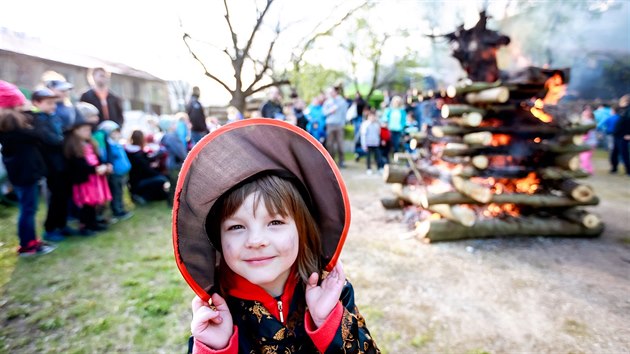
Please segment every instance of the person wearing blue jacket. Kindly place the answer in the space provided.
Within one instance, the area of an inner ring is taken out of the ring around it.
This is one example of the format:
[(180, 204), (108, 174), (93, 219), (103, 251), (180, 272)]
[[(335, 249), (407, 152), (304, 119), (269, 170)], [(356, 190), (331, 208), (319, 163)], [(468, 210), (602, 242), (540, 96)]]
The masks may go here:
[(387, 122), (387, 127), (391, 133), (391, 140), (392, 150), (394, 153), (400, 151), (401, 147), (401, 140), (406, 124), (406, 111), (404, 107), (402, 98), (399, 96), (394, 96), (391, 100), (390, 106), (383, 112), (382, 121)]

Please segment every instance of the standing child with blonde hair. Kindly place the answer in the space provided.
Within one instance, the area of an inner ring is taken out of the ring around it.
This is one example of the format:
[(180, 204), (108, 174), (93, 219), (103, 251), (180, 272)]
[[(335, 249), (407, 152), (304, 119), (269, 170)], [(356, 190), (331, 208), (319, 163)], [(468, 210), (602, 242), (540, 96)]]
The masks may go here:
[[(79, 221), (80, 225), (80, 234), (86, 236), (92, 235), (97, 231), (101, 231), (105, 228), (97, 222), (97, 212), (96, 208), (104, 205), (112, 199), (106, 175), (112, 172), (112, 165), (101, 162), (98, 155), (98, 147), (92, 137), (92, 128), (98, 121), (96, 115), (90, 113), (90, 111), (98, 112), (94, 106), (90, 107), (88, 103), (82, 103), (78, 108), (82, 115), (74, 122), (66, 137), (64, 144), (64, 153), (67, 159), (72, 185), (72, 197), (74, 202), (80, 209)], [(86, 120), (94, 117), (92, 121)]]
[(320, 143), (303, 130), (286, 122), (266, 119), (249, 119), (226, 125), (205, 137), (193, 148), (183, 165), (177, 187), (173, 211), (173, 241), (177, 264), (183, 276), (198, 296), (192, 300), (193, 319), (190, 326), (193, 336), (192, 349), (193, 353), (313, 353), (317, 352), (380, 353), (354, 301), (353, 288), (345, 277), (342, 265), (338, 260), (350, 223), (350, 204), (341, 175), (332, 158)]

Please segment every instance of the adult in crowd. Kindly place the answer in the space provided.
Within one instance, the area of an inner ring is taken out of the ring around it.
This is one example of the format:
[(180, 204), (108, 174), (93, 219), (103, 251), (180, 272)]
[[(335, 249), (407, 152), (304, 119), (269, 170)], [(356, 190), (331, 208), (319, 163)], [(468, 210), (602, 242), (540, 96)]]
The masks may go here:
[(56, 248), (37, 239), (35, 216), (38, 208), (39, 182), (46, 174), (46, 166), (41, 151), (41, 141), (29, 121), (29, 117), (21, 112), (21, 107), (25, 104), (26, 100), (24, 96), (15, 85), (0, 80), (0, 144), (2, 148), (2, 160), (7, 170), (9, 180), (13, 186), (18, 198), (19, 212), (17, 230), (19, 241), (18, 255), (23, 256), (43, 255), (52, 251)]
[(626, 94), (620, 98), (619, 103), (618, 115), (619, 117), (615, 124), (612, 135), (613, 141), (613, 146), (610, 154), (611, 172), (616, 174), (620, 156), (625, 168), (626, 175), (630, 176), (630, 153), (629, 149), (630, 137), (630, 94)]
[(170, 188), (168, 178), (158, 171), (159, 155), (149, 155), (145, 150), (146, 143), (144, 133), (139, 130), (134, 130), (131, 136), (130, 143), (125, 147), (131, 166), (129, 173), (129, 188), (134, 202), (143, 206), (147, 201), (164, 200), (167, 198), (167, 190)]
[(111, 75), (106, 69), (98, 67), (88, 71), (88, 81), (91, 85), (93, 87), (81, 95), (80, 100), (94, 105), (99, 111), (99, 123), (105, 120), (112, 120), (122, 127), (124, 122), (124, 119), (121, 99), (116, 95), (110, 91), (109, 87)]
[(207, 134), (209, 133), (206, 125), (204, 108), (199, 100), (200, 96), (200, 90), (198, 86), (193, 87), (191, 96), (189, 101), (186, 107), (186, 112), (188, 115), (191, 126), (191, 132), (190, 139), (193, 146)]
[(340, 94), (340, 88), (336, 87), (333, 87), (328, 90), (328, 97), (323, 106), (323, 112), (326, 117), (326, 148), (334, 159), (335, 152), (338, 156), (338, 165), (341, 169), (345, 167), (344, 160), (344, 129), (348, 105), (346, 101)]
[(72, 103), (69, 96), (70, 91), (74, 86), (74, 85), (66, 81), (65, 77), (60, 74), (53, 71), (49, 71), (41, 75), (45, 86), (51, 90), (57, 97), (55, 115), (61, 119), (63, 132), (64, 131), (68, 130), (72, 125), (76, 119), (78, 114), (76, 108)]
[(355, 161), (358, 161), (359, 159), (367, 154), (367, 150), (363, 149), (361, 141), (361, 136), (360, 132), (363, 119), (363, 113), (366, 106), (366, 102), (363, 98), (359, 92), (356, 92), (355, 97), (351, 104), (347, 114), (347, 120), (349, 117), (350, 123), (353, 125), (354, 131)]
[(282, 100), (282, 95), (279, 88), (274, 86), (269, 89), (268, 94), (268, 99), (261, 108), (261, 113), (262, 117), (266, 118), (270, 118), (282, 120), (285, 120), (285, 114), (283, 113)]
[(71, 185), (69, 181), (63, 150), (64, 138), (61, 119), (55, 115), (57, 97), (50, 89), (44, 88), (33, 92), (31, 98), (33, 107), (28, 113), (32, 118), (33, 124), (44, 144), (43, 156), (47, 166), (48, 172), (46, 180), (49, 193), (48, 210), (44, 225), (45, 227), (44, 239), (48, 241), (62, 241), (67, 235), (75, 235), (79, 232), (67, 226), (68, 210), (68, 202), (71, 196)]
[(598, 145), (600, 148), (608, 150), (612, 149), (612, 137), (606, 133), (604, 126), (604, 122), (609, 120), (609, 119), (614, 113), (611, 106), (609, 104), (601, 102), (600, 100), (596, 100), (597, 108), (593, 112), (595, 120), (597, 126), (596, 130), (598, 138)]
[(164, 134), (160, 142), (166, 151), (167, 155), (166, 166), (167, 174), (169, 179), (170, 185), (167, 201), (168, 206), (172, 206), (174, 196), (174, 192), (177, 182), (179, 172), (186, 157), (188, 152), (187, 148), (178, 137), (176, 132), (177, 122), (176, 118), (162, 118), (160, 121), (160, 128), (163, 130)]

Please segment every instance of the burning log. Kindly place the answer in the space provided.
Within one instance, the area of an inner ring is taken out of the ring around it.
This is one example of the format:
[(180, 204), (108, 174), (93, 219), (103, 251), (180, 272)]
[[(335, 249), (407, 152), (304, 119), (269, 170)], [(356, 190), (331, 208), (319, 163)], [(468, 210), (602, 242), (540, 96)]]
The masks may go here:
[(508, 101), (510, 96), (510, 93), (507, 87), (496, 87), (487, 90), (476, 92), (466, 94), (466, 100), (469, 104), (488, 103), (504, 103)]
[(579, 184), (572, 180), (565, 180), (559, 183), (559, 189), (566, 193), (570, 197), (577, 201), (584, 202), (592, 199), (595, 195), (594, 191), (592, 187), (588, 185)]
[(492, 198), (492, 192), (490, 188), (480, 185), (458, 176), (453, 176), (452, 180), (454, 188), (461, 193), (468, 196), (472, 199), (481, 203), (488, 203)]
[[(543, 194), (533, 194), (533, 195), (517, 193), (505, 193), (503, 194), (493, 194), (488, 202), (496, 204), (512, 204), (542, 208), (567, 208), (579, 206), (593, 206), (599, 204), (599, 199), (595, 196), (588, 200), (579, 201), (565, 197)], [(443, 204), (453, 205), (458, 204), (485, 204), (468, 196), (458, 192), (448, 192), (440, 194), (428, 195), (428, 205)]]
[(449, 220), (456, 222), (461, 225), (469, 227), (474, 225), (476, 221), (476, 214), (472, 209), (457, 205), (439, 204), (429, 206), (428, 210), (439, 214), (443, 217)]
[(585, 227), (583, 224), (557, 218), (546, 218), (530, 216), (530, 217), (521, 216), (517, 218), (509, 218), (505, 220), (496, 218), (488, 220), (478, 220), (473, 227), (468, 227), (449, 220), (435, 220), (431, 221), (427, 220), (419, 222), (416, 228), (417, 237), (426, 242), (443, 241), (448, 241), (472, 238), (484, 238), (502, 236), (539, 236), (543, 235), (547, 236), (566, 237), (598, 237), (603, 231), (605, 227), (601, 223), (594, 227)]
[(465, 144), (472, 145), (479, 145), (486, 146), (491, 144), (493, 137), (492, 133), (488, 132), (475, 132), (477, 133), (472, 133), (464, 135), (463, 139), (463, 143)]
[(471, 158), (471, 164), (476, 168), (480, 170), (483, 170), (489, 167), (489, 158), (486, 156), (482, 155), (478, 155)]

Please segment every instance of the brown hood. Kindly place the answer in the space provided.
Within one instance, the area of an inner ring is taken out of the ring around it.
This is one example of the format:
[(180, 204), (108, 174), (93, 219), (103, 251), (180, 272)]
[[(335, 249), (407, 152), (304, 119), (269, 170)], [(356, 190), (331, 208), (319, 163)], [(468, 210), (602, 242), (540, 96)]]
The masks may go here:
[(215, 269), (218, 263), (218, 253), (211, 243), (205, 229), (205, 222), (209, 211), (219, 197), (235, 185), (256, 174), (265, 171), (287, 171), (298, 178), (308, 190), (313, 203), (314, 211), (322, 239), (322, 259), (327, 271), (332, 270), (339, 256), (350, 225), (350, 206), (344, 182), (334, 161), (322, 145), (302, 129), (285, 122), (269, 119), (248, 119), (228, 124), (204, 137), (191, 151), (182, 166), (175, 193), (172, 227), (174, 252), (178, 268), (195, 293), (207, 301), (212, 287), (217, 283)]

